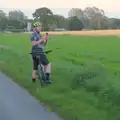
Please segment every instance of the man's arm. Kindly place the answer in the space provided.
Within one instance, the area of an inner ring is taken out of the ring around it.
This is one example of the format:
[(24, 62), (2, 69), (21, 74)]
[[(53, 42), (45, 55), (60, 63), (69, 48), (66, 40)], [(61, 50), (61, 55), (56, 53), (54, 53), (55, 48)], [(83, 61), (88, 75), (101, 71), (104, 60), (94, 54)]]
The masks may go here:
[(46, 33), (44, 37), (44, 41), (43, 42), (45, 46), (48, 42), (48, 33)]
[(34, 32), (31, 36), (31, 38), (30, 38), (33, 46), (35, 46), (40, 44), (44, 41), (41, 39), (37, 41), (36, 40), (36, 35), (35, 37)]
[(32, 41), (32, 45), (36, 46), (34, 45), (40, 45), (43, 41), (43, 39), (36, 41)]
[(35, 39), (33, 34), (31, 37), (32, 45), (36, 46), (34, 45), (46, 44), (48, 39), (48, 35), (45, 35), (44, 37), (37, 41)]
[(48, 41), (48, 38), (45, 37), (40, 40), (36, 41), (32, 41), (32, 45), (38, 45), (42, 44), (46, 45)]

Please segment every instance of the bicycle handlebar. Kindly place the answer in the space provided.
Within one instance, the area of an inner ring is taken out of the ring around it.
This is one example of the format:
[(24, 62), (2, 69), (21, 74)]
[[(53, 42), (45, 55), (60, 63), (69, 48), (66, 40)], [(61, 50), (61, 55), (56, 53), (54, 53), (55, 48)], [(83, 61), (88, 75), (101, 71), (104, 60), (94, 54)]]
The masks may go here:
[(51, 50), (47, 50), (49, 51), (45, 51), (41, 52), (39, 51), (28, 53), (31, 54), (39, 54), (37, 55), (44, 53), (48, 54), (49, 53), (53, 51)]

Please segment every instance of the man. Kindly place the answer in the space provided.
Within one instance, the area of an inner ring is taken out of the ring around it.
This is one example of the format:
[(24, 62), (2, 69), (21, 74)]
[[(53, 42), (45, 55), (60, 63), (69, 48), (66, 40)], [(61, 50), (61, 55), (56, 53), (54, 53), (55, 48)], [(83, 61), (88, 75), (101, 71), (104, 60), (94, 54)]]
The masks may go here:
[[(32, 48), (32, 53), (34, 50), (34, 53), (36, 49), (41, 51), (42, 52), (44, 48), (44, 47), (46, 44), (48, 40), (48, 34), (44, 34), (46, 35), (43, 37), (40, 35), (41, 27), (41, 23), (39, 22), (35, 22), (33, 25), (34, 29), (33, 27), (34, 31), (31, 36)], [(48, 60), (44, 53), (40, 55), (40, 59), (42, 64), (45, 68), (46, 72), (45, 70), (46, 74), (46, 81), (49, 85), (51, 82), (50, 77), (51, 69), (51, 65)], [(33, 61), (33, 68), (32, 77), (32, 81), (35, 82), (36, 80), (37, 75), (35, 74), (37, 74), (37, 70), (39, 62), (39, 60), (35, 57), (37, 56), (32, 55)]]

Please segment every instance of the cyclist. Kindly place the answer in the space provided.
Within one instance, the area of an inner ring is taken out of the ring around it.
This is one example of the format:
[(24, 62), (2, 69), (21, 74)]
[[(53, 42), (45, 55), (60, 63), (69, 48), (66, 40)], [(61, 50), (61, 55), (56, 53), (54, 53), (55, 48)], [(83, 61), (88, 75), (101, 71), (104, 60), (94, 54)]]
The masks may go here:
[[(45, 34), (43, 38), (40, 33), (41, 29), (42, 26), (40, 22), (36, 22), (34, 23), (33, 24), (33, 32), (30, 39), (31, 39), (32, 45), (32, 52), (36, 52), (34, 51), (38, 50), (42, 52), (44, 48), (44, 47), (48, 41), (48, 34)], [(51, 82), (50, 77), (51, 69), (51, 65), (46, 56), (43, 52), (41, 55), (40, 53), (40, 60), (42, 64), (45, 68), (46, 76), (46, 81), (49, 85)], [(36, 80), (37, 74), (37, 70), (39, 62), (39, 61), (34, 54), (33, 56), (32, 54), (33, 64), (33, 68), (32, 77), (32, 81), (35, 82)]]

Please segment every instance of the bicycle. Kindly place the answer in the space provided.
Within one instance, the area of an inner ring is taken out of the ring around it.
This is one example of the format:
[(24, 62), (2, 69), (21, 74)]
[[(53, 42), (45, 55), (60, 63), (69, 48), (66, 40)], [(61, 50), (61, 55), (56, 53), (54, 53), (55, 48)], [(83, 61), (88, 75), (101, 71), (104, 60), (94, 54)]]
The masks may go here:
[(52, 50), (44, 51), (42, 52), (38, 50), (39, 51), (32, 52), (28, 54), (36, 55), (37, 59), (39, 59), (39, 62), (37, 72), (38, 78), (40, 81), (41, 87), (45, 86), (43, 85), (46, 84), (45, 70), (44, 69), (42, 64), (41, 63), (40, 58), (40, 54), (47, 54), (51, 52), (52, 52)]

